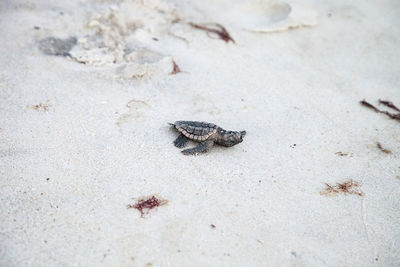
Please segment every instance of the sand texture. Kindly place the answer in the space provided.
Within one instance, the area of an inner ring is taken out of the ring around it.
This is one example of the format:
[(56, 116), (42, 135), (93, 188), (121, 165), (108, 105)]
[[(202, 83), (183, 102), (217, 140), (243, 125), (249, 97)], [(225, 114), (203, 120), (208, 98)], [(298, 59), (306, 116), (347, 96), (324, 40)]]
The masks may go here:
[[(374, 1), (312, 0), (291, 1), (231, 0), (182, 1), (174, 0), (84, 0), (68, 1), (44, 0), (1, 0), (0, 8), (0, 266), (398, 266), (400, 261), (400, 122), (395, 109), (381, 99), (400, 107), (400, 2), (393, 0)], [(226, 129), (247, 132), (243, 142), (230, 148), (215, 146), (208, 153), (196, 156), (185, 156), (171, 143), (179, 134), (167, 124), (178, 120), (191, 120), (212, 122)], [(390, 116), (359, 102), (365, 100), (376, 108), (396, 115)]]

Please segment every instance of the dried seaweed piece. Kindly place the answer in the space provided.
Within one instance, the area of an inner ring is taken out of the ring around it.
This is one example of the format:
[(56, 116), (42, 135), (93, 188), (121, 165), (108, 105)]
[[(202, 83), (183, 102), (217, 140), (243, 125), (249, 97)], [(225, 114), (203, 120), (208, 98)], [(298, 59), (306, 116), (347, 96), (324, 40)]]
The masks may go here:
[(361, 103), (361, 104), (367, 107), (372, 109), (376, 112), (378, 113), (381, 112), (381, 111), (371, 104), (364, 100), (363, 100), (359, 102)]
[(378, 149), (384, 153), (388, 154), (392, 154), (392, 151), (388, 149), (383, 148), (380, 142), (377, 142), (376, 144)]
[(182, 71), (180, 69), (179, 67), (174, 60), (172, 60), (173, 68), (172, 73), (171, 71), (170, 75), (174, 75)]
[(353, 181), (351, 180), (352, 181), (341, 183), (337, 183), (337, 188), (339, 188), (339, 190), (345, 193), (349, 193), (351, 188), (353, 185)]
[[(388, 116), (389, 118), (400, 121), (400, 113), (396, 114), (391, 113), (386, 111), (382, 111), (377, 108), (371, 104), (364, 100), (360, 101), (360, 103), (364, 106), (374, 110), (375, 112), (384, 114)], [(389, 103), (391, 103), (392, 102), (387, 102)], [(385, 101), (386, 104), (387, 101)]]
[(194, 28), (205, 31), (210, 37), (210, 33), (212, 33), (217, 35), (219, 39), (223, 40), (228, 43), (230, 41), (232, 41), (234, 44), (235, 42), (233, 38), (232, 38), (228, 32), (225, 27), (217, 23), (213, 23), (215, 24), (211, 25), (219, 29), (217, 29), (201, 25), (190, 22), (189, 25), (193, 27)]
[(321, 194), (326, 194), (339, 193), (339, 191), (332, 186), (327, 183), (324, 184), (328, 187), (323, 191), (321, 191)]
[(337, 183), (334, 187), (326, 183), (324, 184), (328, 187), (319, 193), (322, 195), (333, 194), (341, 193), (348, 194), (355, 194), (361, 196), (365, 194), (359, 189), (360, 185), (359, 183), (352, 180), (351, 180), (341, 183)]
[(339, 151), (334, 154), (341, 156), (352, 157), (353, 154), (349, 152), (341, 152)]
[(400, 109), (391, 102), (389, 101), (379, 99), (379, 103), (384, 105), (397, 111), (400, 112)]
[(48, 99), (46, 102), (34, 105), (27, 105), (26, 108), (31, 109), (38, 111), (47, 112), (51, 106), (50, 102)]
[(156, 197), (153, 194), (153, 196), (140, 199), (137, 203), (133, 205), (131, 204), (127, 205), (127, 209), (134, 208), (140, 211), (141, 215), (141, 217), (144, 217), (146, 213), (147, 214), (148, 214), (150, 210), (156, 207), (164, 205), (168, 203), (168, 201), (163, 199), (160, 199)]

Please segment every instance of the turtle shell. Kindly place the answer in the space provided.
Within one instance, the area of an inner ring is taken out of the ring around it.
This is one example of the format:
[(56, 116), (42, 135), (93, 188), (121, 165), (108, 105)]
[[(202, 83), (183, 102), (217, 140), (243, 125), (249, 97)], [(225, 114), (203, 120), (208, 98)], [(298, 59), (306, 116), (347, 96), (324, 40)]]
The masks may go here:
[(176, 129), (186, 137), (194, 141), (204, 141), (206, 140), (213, 134), (217, 131), (217, 126), (214, 124), (205, 122), (189, 121), (178, 121), (174, 123)]

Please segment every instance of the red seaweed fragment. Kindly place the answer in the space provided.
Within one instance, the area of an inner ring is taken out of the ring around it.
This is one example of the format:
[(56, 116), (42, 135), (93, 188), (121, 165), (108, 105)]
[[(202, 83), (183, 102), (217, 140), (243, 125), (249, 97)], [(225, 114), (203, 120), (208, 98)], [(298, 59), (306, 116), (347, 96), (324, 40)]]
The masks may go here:
[(141, 214), (141, 217), (143, 217), (147, 214), (148, 214), (150, 210), (156, 207), (164, 205), (168, 203), (168, 201), (163, 199), (160, 199), (156, 197), (153, 195), (153, 196), (140, 199), (137, 203), (133, 205), (131, 204), (127, 205), (127, 207), (128, 209), (133, 208), (139, 210)]
[(391, 102), (389, 101), (379, 99), (379, 103), (384, 105), (397, 111), (400, 112), (400, 109)]
[(374, 110), (374, 111), (378, 113), (381, 112), (381, 111), (371, 104), (364, 100), (360, 101), (360, 103), (364, 106)]
[(216, 23), (213, 23), (211, 27), (209, 27), (194, 23), (190, 22), (189, 25), (194, 28), (207, 32), (207, 35), (210, 36), (210, 34), (215, 34), (219, 37), (218, 38), (226, 42), (227, 44), (230, 40), (231, 41), (234, 43), (235, 43), (234, 39), (232, 38), (228, 32), (225, 27), (220, 24)]
[(334, 154), (341, 156), (352, 157), (353, 153), (347, 152), (343, 152), (339, 151)]
[(26, 108), (32, 109), (38, 111), (47, 112), (51, 106), (50, 102), (48, 99), (46, 102), (34, 105), (27, 105)]
[(377, 142), (376, 144), (378, 149), (384, 153), (387, 154), (392, 154), (392, 151), (388, 149), (383, 148), (380, 142)]
[[(400, 121), (400, 113), (395, 114), (387, 111), (384, 111), (380, 110), (371, 104), (364, 100), (360, 101), (360, 102), (362, 105), (371, 109), (378, 113), (381, 113), (387, 115), (389, 118)], [(397, 108), (393, 103), (388, 101), (384, 101), (380, 100), (380, 103), (385, 105), (393, 109), (397, 110)]]
[(173, 68), (172, 73), (171, 71), (170, 75), (176, 75), (176, 74), (181, 72), (180, 68), (179, 67), (174, 60), (172, 60)]
[(329, 194), (330, 195), (339, 193), (350, 194), (355, 194), (361, 196), (365, 194), (359, 189), (360, 185), (359, 183), (352, 180), (347, 181), (342, 183), (338, 183), (334, 186), (329, 185), (328, 183), (325, 183), (326, 187), (324, 190), (320, 192), (321, 195), (325, 195)]

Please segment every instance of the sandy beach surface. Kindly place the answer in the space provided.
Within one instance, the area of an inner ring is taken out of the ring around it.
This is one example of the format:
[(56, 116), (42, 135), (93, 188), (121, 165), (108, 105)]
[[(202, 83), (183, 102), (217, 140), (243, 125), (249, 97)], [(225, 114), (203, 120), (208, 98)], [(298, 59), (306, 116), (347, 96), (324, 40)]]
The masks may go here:
[[(400, 266), (400, 115), (386, 100), (400, 107), (400, 2), (392, 0), (375, 1), (313, 0), (290, 1), (254, 0), (241, 1), (215, 0), (196, 1), (132, 0), (45, 1), (1, 0), (0, 9), (0, 266)], [(229, 148), (217, 146), (199, 156), (185, 156), (171, 143), (179, 135), (167, 124), (179, 120), (209, 121), (231, 130), (247, 130), (243, 143)], [(160, 206), (145, 210), (143, 216), (136, 208), (126, 208), (151, 195), (164, 201)], [(365, 100), (377, 108), (395, 115), (379, 113), (359, 102)]]

